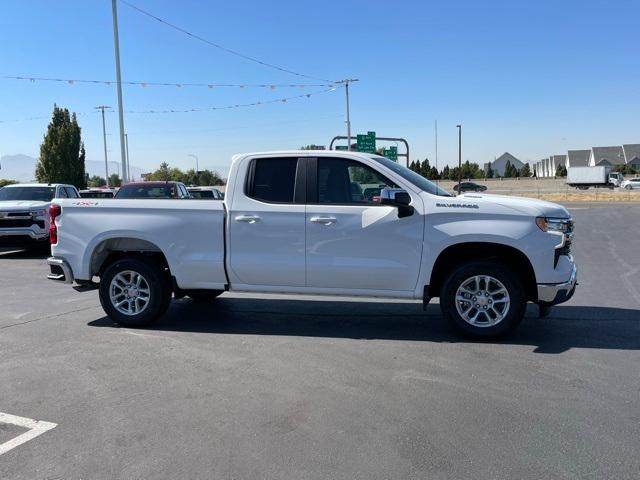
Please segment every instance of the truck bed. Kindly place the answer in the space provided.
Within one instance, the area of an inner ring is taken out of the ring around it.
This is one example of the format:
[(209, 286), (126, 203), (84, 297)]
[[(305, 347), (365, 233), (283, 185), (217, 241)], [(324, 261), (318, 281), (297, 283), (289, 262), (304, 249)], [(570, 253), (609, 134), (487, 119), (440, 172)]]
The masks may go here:
[(111, 249), (132, 251), (141, 250), (162, 252), (171, 266), (171, 271), (178, 286), (183, 289), (223, 289), (227, 282), (224, 265), (224, 235), (225, 207), (221, 201), (209, 200), (138, 199), (133, 200), (101, 199), (54, 199), (53, 203), (62, 206), (62, 213), (57, 222), (59, 226), (58, 245), (52, 245), (52, 255), (63, 256), (70, 265), (76, 280), (91, 280), (91, 265), (106, 257)]

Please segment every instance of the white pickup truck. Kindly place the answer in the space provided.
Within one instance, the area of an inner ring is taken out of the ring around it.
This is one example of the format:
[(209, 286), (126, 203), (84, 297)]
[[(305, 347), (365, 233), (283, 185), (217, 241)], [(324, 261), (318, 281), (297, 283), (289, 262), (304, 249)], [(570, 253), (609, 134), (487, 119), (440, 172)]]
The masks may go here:
[(0, 245), (24, 248), (41, 245), (48, 246), (49, 230), (49, 207), (53, 198), (79, 198), (78, 190), (73, 185), (57, 184), (13, 184), (0, 188)]
[(148, 324), (164, 314), (173, 296), (201, 300), (212, 299), (224, 291), (261, 292), (422, 299), (426, 305), (432, 297), (439, 297), (443, 314), (462, 332), (483, 336), (495, 336), (511, 330), (522, 320), (528, 300), (539, 304), (543, 313), (552, 305), (569, 300), (576, 286), (576, 269), (570, 250), (574, 225), (565, 207), (532, 199), (469, 193), (454, 197), (421, 176), (385, 158), (372, 154), (332, 151), (287, 151), (236, 155), (232, 161), (225, 200), (61, 199), (52, 204), (52, 253), (49, 278), (99, 290), (101, 304), (112, 320), (131, 328)]

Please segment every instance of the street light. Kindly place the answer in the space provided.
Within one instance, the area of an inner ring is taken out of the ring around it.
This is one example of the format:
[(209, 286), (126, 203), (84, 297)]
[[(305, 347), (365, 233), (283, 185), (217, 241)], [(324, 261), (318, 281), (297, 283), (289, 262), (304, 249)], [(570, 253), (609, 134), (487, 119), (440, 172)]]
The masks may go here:
[(459, 137), (459, 165), (458, 186), (458, 195), (462, 194), (461, 193), (460, 191), (462, 175), (461, 166), (461, 136), (462, 126), (460, 125), (455, 125), (458, 129)]
[(192, 157), (196, 160), (196, 174), (197, 174), (199, 170), (199, 165), (198, 167), (199, 161), (197, 155), (194, 154), (190, 154), (187, 156)]

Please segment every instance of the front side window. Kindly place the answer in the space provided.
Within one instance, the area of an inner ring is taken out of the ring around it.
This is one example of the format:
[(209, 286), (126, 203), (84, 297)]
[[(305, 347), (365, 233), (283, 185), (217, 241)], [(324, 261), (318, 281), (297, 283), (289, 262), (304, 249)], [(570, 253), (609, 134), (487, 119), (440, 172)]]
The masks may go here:
[(317, 179), (318, 203), (337, 204), (376, 204), (381, 190), (387, 187), (398, 188), (395, 184), (373, 169), (359, 162), (340, 158), (319, 158)]
[(295, 184), (298, 158), (266, 158), (253, 160), (249, 170), (247, 189), (248, 196), (257, 200), (272, 203), (294, 203)]

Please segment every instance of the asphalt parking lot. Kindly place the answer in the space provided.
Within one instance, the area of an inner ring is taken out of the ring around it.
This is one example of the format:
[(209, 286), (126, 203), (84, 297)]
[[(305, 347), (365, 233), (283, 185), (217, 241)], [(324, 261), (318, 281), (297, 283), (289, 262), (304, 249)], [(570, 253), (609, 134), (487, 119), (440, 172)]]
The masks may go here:
[[(147, 330), (120, 329), (104, 316), (95, 292), (81, 293), (46, 280), (46, 254), (6, 251), (0, 255), (0, 413), (55, 423), (55, 427), (0, 455), (1, 479), (253, 479), (316, 478), (365, 479), (416, 478), (442, 479), (639, 478), (640, 461), (640, 205), (571, 204), (576, 226), (574, 253), (579, 269), (579, 287), (572, 301), (555, 308), (549, 318), (537, 319), (532, 305), (521, 328), (508, 340), (483, 342), (460, 338), (444, 323), (435, 304), (425, 313), (417, 302), (223, 294), (211, 307), (175, 300), (166, 318)], [(9, 423), (0, 423), (0, 445), (29, 430)]]

